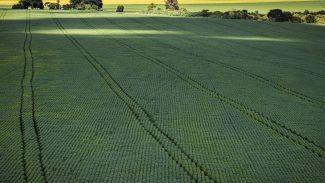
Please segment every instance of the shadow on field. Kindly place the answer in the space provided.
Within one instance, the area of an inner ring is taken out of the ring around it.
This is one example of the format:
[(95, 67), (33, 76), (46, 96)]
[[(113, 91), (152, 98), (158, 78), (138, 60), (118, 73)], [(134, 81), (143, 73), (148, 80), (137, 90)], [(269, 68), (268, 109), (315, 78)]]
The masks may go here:
[[(60, 22), (68, 34), (81, 39), (100, 42), (105, 39), (142, 39), (139, 45), (152, 46), (161, 46), (162, 41), (172, 45), (179, 45), (187, 49), (197, 48), (202, 50), (209, 49), (227, 52), (238, 51), (242, 54), (249, 52), (252, 54), (257, 53), (262, 53), (266, 56), (280, 53), (291, 56), (296, 57), (308, 49), (312, 48), (312, 54), (317, 57), (322, 57), (325, 51), (323, 47), (325, 40), (323, 36), (325, 26), (319, 26), (302, 24), (282, 23), (262, 22), (239, 20), (224, 20), (208, 18), (168, 17), (160, 16), (147, 16), (139, 14), (95, 13), (83, 12), (54, 12), (51, 16), (49, 12), (41, 11), (32, 11), (31, 30), (33, 35), (43, 35), (49, 38), (49, 36), (65, 36), (55, 23), (55, 17)], [(0, 34), (25, 34), (24, 27), (26, 22), (24, 12), (20, 12), (22, 13), (21, 19), (11, 20), (5, 20), (5, 29), (0, 29)], [(284, 50), (289, 53), (284, 53)]]
[[(320, 26), (304, 24), (281, 23), (263, 22), (240, 20), (224, 20), (209, 18), (166, 17), (160, 16), (146, 16), (138, 14), (131, 15), (129, 14), (126, 16), (122, 14), (106, 13), (72, 12), (67, 12), (62, 11), (58, 12), (52, 12), (54, 17), (58, 17), (64, 26), (68, 29), (80, 31), (79, 35), (95, 35), (92, 31), (88, 32), (90, 27), (85, 26), (84, 22), (79, 21), (82, 19), (92, 25), (97, 29), (102, 29), (102, 31), (118, 30), (135, 31), (140, 35), (173, 35), (173, 34), (198, 36), (202, 38), (223, 39), (224, 36), (226, 40), (248, 41), (275, 41), (290, 42), (296, 40), (302, 40), (319, 42), (324, 42), (323, 37), (325, 30), (325, 26)], [(35, 11), (32, 19), (33, 31), (39, 31), (49, 35), (53, 34), (53, 30), (57, 30), (57, 28), (53, 22), (53, 18), (51, 18), (49, 12), (43, 11)], [(25, 24), (25, 19), (5, 20), (7, 25)], [(7, 26), (7, 30), (15, 32), (16, 31)], [(44, 17), (40, 15), (44, 13)], [(25, 18), (23, 15), (21, 18)]]

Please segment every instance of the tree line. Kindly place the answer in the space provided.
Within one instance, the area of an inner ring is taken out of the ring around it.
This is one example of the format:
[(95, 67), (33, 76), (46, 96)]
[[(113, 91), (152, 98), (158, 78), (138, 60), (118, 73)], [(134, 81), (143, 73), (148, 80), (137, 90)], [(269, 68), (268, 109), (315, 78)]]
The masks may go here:
[[(70, 0), (70, 4), (66, 4), (62, 6), (60, 4), (56, 3), (45, 3), (45, 5), (49, 7), (51, 9), (62, 9), (60, 8), (67, 9), (86, 9), (86, 5), (87, 6), (93, 9), (102, 9), (103, 5), (102, 0)], [(19, 0), (19, 2), (11, 7), (14, 9), (29, 9), (27, 8), (36, 9), (44, 9), (44, 4), (42, 0)], [(166, 9), (171, 10), (179, 10), (179, 7), (178, 0), (164, 0)]]

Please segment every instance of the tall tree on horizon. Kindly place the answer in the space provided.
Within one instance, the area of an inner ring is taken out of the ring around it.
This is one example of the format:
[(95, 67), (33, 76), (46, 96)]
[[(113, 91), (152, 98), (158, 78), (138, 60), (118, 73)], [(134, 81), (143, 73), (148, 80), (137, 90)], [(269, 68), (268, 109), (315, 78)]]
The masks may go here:
[(70, 2), (74, 8), (79, 4), (81, 3), (88, 4), (93, 4), (97, 6), (98, 6), (99, 9), (101, 9), (103, 5), (102, 0), (70, 0)]
[(179, 10), (178, 0), (165, 0), (165, 5), (166, 9), (171, 10)]
[(35, 8), (44, 9), (43, 1), (41, 0), (19, 0), (18, 4), (20, 5), (22, 9), (28, 9), (26, 8), (30, 7), (34, 9)]

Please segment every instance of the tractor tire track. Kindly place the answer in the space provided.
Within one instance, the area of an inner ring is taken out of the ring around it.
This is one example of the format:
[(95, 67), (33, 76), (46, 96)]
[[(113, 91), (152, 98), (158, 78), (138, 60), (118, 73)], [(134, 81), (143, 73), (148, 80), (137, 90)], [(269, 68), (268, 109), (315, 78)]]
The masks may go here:
[(23, 119), (23, 115), (24, 97), (25, 93), (24, 86), (24, 82), (26, 75), (26, 67), (27, 63), (26, 48), (28, 37), (28, 31), (27, 33), (28, 27), (28, 18), (26, 13), (25, 27), (25, 31), (24, 29), (25, 35), (24, 43), (22, 49), (23, 49), (24, 61), (22, 76), (21, 80), (20, 81), (20, 87), (21, 91), (20, 100), (19, 121), (21, 137), (21, 143), (22, 149), (21, 160), (22, 166), (23, 178), (24, 182), (27, 182), (28, 178), (27, 177), (26, 158), (26, 151), (25, 132), (25, 128)]
[[(261, 53), (265, 53), (271, 55), (279, 55), (285, 58), (289, 58), (287, 55), (283, 54), (280, 52), (275, 52), (271, 50), (267, 50), (267, 52), (265, 49), (247, 44), (243, 43), (234, 42), (231, 44), (231, 43), (226, 42), (228, 41), (223, 41), (223, 43), (229, 46), (233, 46), (232, 44), (233, 44), (239, 45), (239, 46), (251, 48), (251, 49), (260, 51)], [(321, 78), (325, 78), (325, 75), (320, 73), (318, 73), (308, 70), (295, 66), (294, 66), (280, 62), (274, 61), (270, 61), (276, 64), (281, 65), (287, 67), (292, 67), (304, 73), (308, 74)], [(160, 19), (156, 19), (159, 21), (167, 25), (175, 27), (179, 29), (184, 30), (181, 26), (169, 23)], [(229, 29), (229, 28), (232, 29), (233, 27), (219, 22), (218, 25), (220, 25)], [(248, 33), (254, 34), (260, 36), (267, 36), (262, 34), (257, 34), (253, 32), (246, 29), (245, 32), (250, 32)], [(207, 36), (193, 31), (191, 31), (191, 32), (200, 36), (204, 37)], [(184, 22), (185, 22), (188, 24), (193, 24), (193, 23), (191, 23), (187, 20), (185, 18)], [(206, 42), (201, 42), (201, 44), (205, 44), (211, 47), (212, 46), (205, 43)], [(296, 58), (296, 59), (304, 62), (306, 60), (301, 60), (300, 58)], [(153, 19), (152, 17), (149, 18)], [(190, 39), (193, 41), (195, 40)], [(194, 22), (195, 25), (196, 22)], [(234, 50), (233, 53), (235, 53)]]
[[(322, 146), (317, 144), (313, 141), (299, 133), (291, 129), (283, 124), (276, 121), (255, 110), (236, 100), (222, 94), (216, 91), (210, 89), (194, 79), (169, 65), (158, 59), (151, 56), (145, 55), (139, 50), (135, 47), (131, 46), (123, 41), (117, 39), (116, 41), (127, 48), (134, 51), (138, 55), (153, 63), (154, 63), (168, 71), (172, 73), (180, 79), (187, 83), (194, 88), (199, 90), (214, 98), (215, 98), (225, 103), (241, 112), (255, 121), (263, 125), (271, 130), (277, 134), (291, 141), (295, 144), (303, 147), (309, 151), (321, 157), (325, 157), (325, 150)], [(118, 26), (127, 31), (132, 31), (114, 22), (109, 19), (105, 19), (112, 24)]]
[[(78, 50), (97, 72), (100, 76), (106, 83), (108, 86), (116, 95), (129, 109), (133, 115), (140, 125), (144, 130), (154, 141), (160, 145), (160, 146), (175, 163), (194, 181), (197, 182), (204, 180), (204, 182), (217, 182), (214, 178), (205, 171), (202, 166), (197, 163), (194, 159), (179, 146), (175, 139), (170, 136), (160, 128), (158, 126), (155, 121), (151, 116), (134, 98), (129, 95), (111, 75), (103, 65), (77, 40), (75, 38), (68, 34), (64, 27), (58, 19), (54, 18), (55, 23), (65, 36)], [(200, 172), (200, 175), (197, 175), (197, 172)]]
[(8, 10), (6, 9), (4, 10), (3, 10), (0, 16), (0, 32), (2, 32), (4, 28), (3, 27), (5, 21), (5, 17)]
[(35, 72), (33, 51), (32, 50), (32, 38), (31, 25), (30, 10), (29, 13), (29, 27), (28, 32), (30, 36), (30, 40), (28, 46), (28, 50), (30, 54), (31, 62), (31, 71), (30, 86), (32, 102), (32, 111), (33, 127), (35, 132), (37, 143), (38, 149), (39, 151), (38, 156), (40, 163), (40, 167), (41, 169), (44, 182), (48, 182), (47, 179), (45, 168), (43, 160), (43, 147), (41, 141), (41, 137), (40, 130), (37, 119), (36, 120), (35, 109), (35, 95), (34, 86), (33, 84)]
[[(291, 96), (303, 101), (314, 104), (319, 105), (324, 108), (325, 103), (324, 101), (311, 97), (297, 91), (290, 89), (290, 88), (283, 85), (275, 82), (267, 78), (240, 68), (227, 63), (223, 62), (219, 60), (213, 60), (205, 58), (201, 55), (190, 51), (185, 50), (171, 44), (166, 43), (159, 40), (158, 39), (148, 38), (149, 39), (155, 40), (155, 42), (159, 42), (161, 44), (173, 49), (196, 57), (203, 61), (216, 65), (220, 65), (223, 67), (241, 74), (254, 79), (262, 83), (279, 91), (281, 91)], [(137, 20), (133, 18), (129, 19), (132, 20), (137, 23), (143, 25), (143, 23), (142, 23)], [(146, 26), (152, 28), (156, 30), (158, 30), (158, 29), (152, 26), (146, 24)]]
[[(22, 148), (22, 156), (23, 176), (24, 182), (29, 182), (29, 173), (28, 166), (34, 167), (34, 164), (28, 164), (30, 163), (37, 163), (34, 161), (38, 161), (40, 171), (43, 181), (47, 183), (47, 178), (45, 173), (45, 169), (43, 161), (42, 148), (39, 126), (35, 116), (35, 94), (33, 86), (34, 74), (34, 59), (32, 49), (32, 42), (31, 21), (30, 12), (28, 9), (26, 13), (25, 38), (23, 47), (24, 57), (24, 62), (23, 75), (20, 83), (21, 85), (21, 93), (20, 112), (19, 117), (21, 134)], [(28, 156), (28, 152), (31, 154), (35, 153), (30, 149), (34, 149), (32, 144), (27, 142), (27, 135), (32, 136), (35, 135), (36, 141), (36, 147), (37, 151), (36, 155), (37, 159), (33, 159), (32, 155)], [(29, 133), (34, 133), (32, 134), (28, 134), (27, 128), (31, 126), (32, 131)], [(30, 100), (31, 106), (24, 103)], [(32, 124), (26, 123), (30, 121), (29, 118), (31, 118)], [(27, 116), (29, 112), (31, 112), (31, 116)], [(31, 109), (31, 111), (28, 110)], [(23, 119), (26, 118), (26, 120)]]
[(5, 19), (4, 19), (8, 10), (6, 9), (2, 11), (0, 17), (1, 22), (0, 25), (1, 27), (4, 23)]

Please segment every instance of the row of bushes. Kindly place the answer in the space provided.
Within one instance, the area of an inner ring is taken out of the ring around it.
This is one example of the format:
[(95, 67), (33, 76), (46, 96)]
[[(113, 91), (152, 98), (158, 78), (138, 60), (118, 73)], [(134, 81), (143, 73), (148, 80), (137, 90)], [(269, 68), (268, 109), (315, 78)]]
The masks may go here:
[(90, 10), (92, 9), (97, 10), (100, 8), (97, 5), (93, 4), (88, 4), (81, 2), (83, 3), (78, 4), (74, 6), (71, 4), (65, 4), (61, 6), (60, 4), (56, 3), (51, 3), (45, 4), (49, 9), (54, 10), (61, 10), (59, 9), (66, 10), (76, 9), (79, 10)]
[(18, 3), (13, 5), (12, 8), (13, 9), (28, 9), (29, 7), (33, 9), (44, 9), (44, 5), (42, 1), (43, 0), (20, 0)]
[(189, 13), (188, 12), (187, 16), (196, 17), (211, 17), (215, 18), (232, 19), (246, 19), (262, 21), (286, 22), (289, 21), (289, 22), (300, 23), (324, 23), (325, 21), (325, 11), (313, 12), (306, 11), (302, 12), (289, 12), (283, 11), (280, 9), (276, 9), (270, 10), (268, 14), (260, 14), (256, 11), (257, 12), (249, 12), (246, 10), (235, 10), (231, 11), (223, 12), (218, 11), (212, 12), (206, 9), (203, 10), (199, 12)]
[[(82, 10), (90, 10), (92, 9), (97, 10), (100, 8), (97, 5), (93, 4), (89, 4), (81, 3), (77, 5), (74, 8), (72, 4), (65, 4), (61, 6), (60, 4), (56, 3), (45, 3), (45, 7), (46, 6), (50, 9), (55, 9), (60, 10), (58, 9), (67, 10), (73, 9)], [(124, 6), (122, 5), (118, 5), (116, 11), (117, 12), (124, 12)]]
[[(80, 10), (93, 9), (97, 10), (101, 9), (103, 5), (102, 0), (70, 0), (71, 4), (65, 4), (61, 6), (61, 5), (57, 3), (53, 3), (47, 2), (44, 5), (50, 9), (65, 9), (63, 10), (75, 9)], [(12, 9), (25, 9), (29, 8), (29, 7), (33, 9), (35, 8), (44, 9), (44, 6), (42, 0), (21, 0), (18, 2), (19, 3), (12, 6)]]

